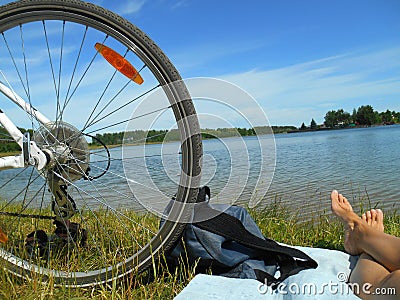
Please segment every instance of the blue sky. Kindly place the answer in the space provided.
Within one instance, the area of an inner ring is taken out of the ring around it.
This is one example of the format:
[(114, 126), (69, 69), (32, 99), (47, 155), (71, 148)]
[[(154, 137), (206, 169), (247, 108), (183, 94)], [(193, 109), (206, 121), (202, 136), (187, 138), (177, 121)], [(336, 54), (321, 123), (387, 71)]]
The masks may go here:
[(300, 126), (301, 122), (309, 123), (313, 117), (319, 124), (328, 110), (343, 108), (349, 111), (361, 105), (370, 104), (378, 111), (388, 109), (400, 111), (400, 1), (395, 0), (357, 1), (320, 1), (316, 0), (298, 1), (161, 1), (96, 1), (91, 1), (118, 12), (145, 31), (167, 54), (184, 77), (215, 77), (231, 81), (249, 92), (262, 105), (272, 125), (291, 125)]
[[(388, 109), (400, 111), (400, 0), (330, 1), (307, 0), (301, 1), (216, 1), (206, 0), (200, 1), (180, 0), (176, 1), (158, 0), (92, 0), (92, 2), (119, 13), (147, 33), (163, 50), (179, 70), (183, 78), (200, 77), (213, 77), (226, 80), (238, 85), (252, 95), (264, 110), (272, 125), (291, 125), (300, 126), (303, 121), (308, 125), (313, 117), (319, 124), (328, 110), (343, 108), (350, 112), (354, 107), (369, 104), (379, 111)], [(1, 4), (9, 2), (0, 0)]]

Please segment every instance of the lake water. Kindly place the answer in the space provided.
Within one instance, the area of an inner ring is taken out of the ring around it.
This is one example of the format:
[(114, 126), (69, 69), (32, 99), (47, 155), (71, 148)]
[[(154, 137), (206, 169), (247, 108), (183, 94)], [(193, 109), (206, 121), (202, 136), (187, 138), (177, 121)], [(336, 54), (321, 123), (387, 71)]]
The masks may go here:
[[(202, 183), (211, 186), (213, 202), (236, 203), (263, 206), (277, 199), (295, 209), (301, 207), (306, 214), (329, 209), (329, 194), (332, 189), (337, 189), (349, 198), (354, 203), (364, 202), (365, 207), (377, 205), (387, 211), (400, 209), (400, 125), (342, 130), (309, 132), (286, 134), (269, 135), (257, 137), (232, 138), (205, 140), (203, 144), (204, 148), (204, 162)], [(113, 160), (108, 174), (98, 179), (96, 185), (97, 199), (101, 197), (124, 206), (132, 206), (132, 196), (125, 179), (112, 174), (123, 170), (132, 181), (139, 182), (139, 187), (148, 186), (150, 181), (153, 187), (148, 190), (160, 189), (168, 198), (176, 191), (176, 184), (179, 180), (179, 143), (168, 143), (163, 145), (130, 146), (124, 148), (123, 156), (129, 159), (121, 160), (121, 148), (110, 149)], [(7, 170), (0, 172), (0, 196), (10, 199), (21, 190), (26, 179), (32, 176), (29, 170), (22, 173), (18, 170)], [(32, 194), (34, 190), (42, 186), (39, 177), (28, 189), (34, 198), (42, 193)], [(147, 204), (153, 206), (154, 198), (149, 197)], [(80, 197), (85, 197), (86, 192), (83, 188), (79, 193)], [(3, 184), (13, 178), (10, 184)], [(140, 158), (145, 152), (146, 158)], [(105, 160), (100, 155), (98, 160)]]
[(306, 211), (322, 210), (330, 206), (325, 203), (332, 189), (336, 189), (348, 197), (353, 204), (362, 202), (367, 206), (369, 201), (372, 206), (376, 205), (388, 211), (400, 209), (400, 125), (376, 127), (342, 130), (297, 133), (275, 136), (277, 148), (277, 162), (274, 178), (266, 199), (269, 200), (277, 194), (281, 197), (282, 201), (298, 206), (306, 207)]
[[(356, 203), (356, 211), (360, 203), (365, 204), (364, 208), (375, 205), (389, 211), (400, 209), (400, 125), (378, 127), (282, 134), (275, 135), (276, 153), (276, 164), (271, 185), (262, 200), (257, 200), (258, 205), (262, 206), (276, 199), (293, 207), (301, 207), (308, 213), (329, 209), (329, 196), (332, 189), (336, 189), (346, 196), (352, 203)], [(253, 192), (255, 177), (259, 175), (259, 159), (256, 152), (249, 156), (252, 163), (250, 175), (250, 183), (239, 201), (247, 202)], [(204, 141), (204, 154), (212, 154), (217, 159), (224, 157), (223, 150), (214, 149), (217, 142), (213, 140)], [(244, 137), (250, 153), (257, 145), (255, 137)], [(246, 160), (246, 153), (242, 151), (234, 151), (235, 147), (231, 146), (232, 156)], [(218, 186), (218, 175), (215, 180), (215, 186)], [(213, 187), (212, 180), (209, 186)], [(268, 160), (263, 164), (269, 164)]]

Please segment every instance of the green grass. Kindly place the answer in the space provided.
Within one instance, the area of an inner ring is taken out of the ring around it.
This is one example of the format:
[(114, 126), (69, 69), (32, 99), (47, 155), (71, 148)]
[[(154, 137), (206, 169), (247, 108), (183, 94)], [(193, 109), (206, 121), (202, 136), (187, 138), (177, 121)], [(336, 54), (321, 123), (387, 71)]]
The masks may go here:
[[(188, 283), (194, 277), (195, 267), (188, 268), (184, 267), (178, 271), (171, 273), (155, 261), (154, 268), (138, 276), (133, 276), (121, 282), (114, 282), (94, 288), (78, 288), (54, 287), (51, 281), (45, 284), (40, 283), (39, 278), (34, 278), (30, 281), (17, 278), (0, 267), (0, 299), (131, 299), (171, 299), (179, 293)], [(292, 245), (315, 247), (343, 250), (343, 228), (339, 221), (326, 213), (315, 215), (308, 221), (303, 221), (300, 214), (296, 212), (288, 213), (288, 208), (280, 203), (273, 203), (261, 210), (250, 209), (250, 213), (265, 235), (277, 241)], [(400, 236), (400, 214), (393, 213), (385, 215), (385, 229), (387, 233)], [(7, 226), (3, 218), (0, 218), (0, 226)], [(153, 222), (148, 217), (144, 216), (146, 224)]]

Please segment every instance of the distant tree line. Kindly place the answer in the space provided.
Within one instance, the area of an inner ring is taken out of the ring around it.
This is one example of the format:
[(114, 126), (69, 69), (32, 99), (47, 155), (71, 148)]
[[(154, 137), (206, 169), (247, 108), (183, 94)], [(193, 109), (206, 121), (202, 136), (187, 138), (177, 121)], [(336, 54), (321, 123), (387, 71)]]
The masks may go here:
[[(21, 151), (21, 149), (19, 145), (15, 142), (14, 142), (12, 138), (9, 134), (4, 128), (0, 126), (0, 152), (14, 152)], [(29, 131), (31, 136), (32, 136), (33, 131), (31, 130), (28, 130), (21, 128), (18, 129), (23, 133), (26, 133), (24, 132)]]
[[(152, 130), (148, 131), (140, 130), (134, 130), (136, 131), (122, 132), (107, 133), (101, 134), (96, 134), (95, 138), (92, 138), (91, 145), (101, 145), (100, 141), (107, 145), (117, 145), (125, 143), (130, 144), (140, 144), (153, 142), (154, 143), (158, 143), (164, 141), (167, 134), (169, 130)], [(175, 135), (174, 132), (170, 134)]]
[[(138, 130), (126, 132), (118, 132), (97, 134), (90, 140), (90, 145), (94, 146), (109, 145), (136, 144), (153, 143), (157, 143), (173, 141), (180, 141), (180, 133), (176, 128), (171, 130), (151, 130), (147, 131), (143, 130)], [(297, 128), (293, 126), (258, 126), (260, 127), (248, 128), (232, 128), (202, 129), (202, 138), (205, 139), (219, 138), (239, 136), (250, 136), (275, 133), (282, 133), (294, 130)], [(9, 152), (16, 152), (21, 150), (17, 143), (13, 141), (4, 128), (0, 126), (0, 152), (4, 153)], [(21, 132), (26, 132), (26, 129), (20, 128)], [(30, 130), (32, 137), (32, 130)]]
[[(375, 111), (371, 105), (366, 105), (353, 110), (351, 114), (341, 109), (328, 111), (325, 116), (324, 127), (329, 128), (357, 126), (368, 126), (376, 124), (391, 124), (400, 123), (400, 112), (391, 111), (379, 112)], [(180, 135), (177, 129), (171, 130), (138, 130), (126, 132), (120, 132), (97, 134), (91, 141), (90, 145), (101, 145), (101, 143), (108, 145), (132, 144), (155, 143), (174, 141), (180, 141)], [(250, 136), (275, 133), (283, 133), (301, 130), (313, 130), (321, 128), (312, 118), (310, 125), (306, 126), (303, 122), (300, 128), (293, 126), (262, 126), (251, 128), (232, 128), (202, 129), (202, 139), (230, 137), (237, 136)], [(0, 126), (0, 152), (16, 152), (21, 150), (18, 144), (13, 141), (6, 130)], [(23, 134), (27, 129), (19, 128)], [(32, 134), (32, 130), (28, 130)]]
[[(149, 130), (151, 131), (138, 130), (126, 132), (122, 132), (98, 134), (92, 140), (92, 145), (101, 145), (100, 141), (107, 145), (132, 144), (155, 143), (174, 141), (180, 141), (180, 136), (179, 132), (176, 128), (172, 130)], [(275, 133), (284, 133), (292, 130), (296, 130), (296, 126), (260, 126), (253, 128), (223, 128), (211, 129), (207, 128), (201, 130), (202, 138), (205, 139), (219, 138), (239, 136), (250, 136)]]
[(233, 128), (202, 129), (202, 139), (213, 138), (220, 138), (238, 136), (251, 136), (267, 134), (278, 133), (285, 133), (289, 131), (296, 130), (296, 126), (257, 126), (253, 128), (239, 128), (241, 127)]
[[(400, 123), (400, 112), (392, 111), (388, 109), (386, 111), (382, 112), (375, 111), (371, 105), (364, 105), (366, 106), (361, 106), (356, 109), (353, 109), (352, 113), (347, 112), (342, 109), (328, 111), (324, 118), (324, 127), (332, 128), (343, 127), (365, 126), (378, 125), (383, 125), (396, 124)], [(319, 127), (313, 118), (308, 128), (303, 122), (299, 129), (301, 130), (316, 129)]]

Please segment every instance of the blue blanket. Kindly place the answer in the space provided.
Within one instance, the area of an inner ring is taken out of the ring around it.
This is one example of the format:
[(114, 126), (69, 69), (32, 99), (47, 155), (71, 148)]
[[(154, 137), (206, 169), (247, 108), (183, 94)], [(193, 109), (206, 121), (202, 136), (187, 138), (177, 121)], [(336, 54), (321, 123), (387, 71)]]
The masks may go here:
[(316, 248), (300, 247), (295, 247), (306, 253), (318, 262), (318, 268), (301, 271), (301, 272), (286, 279), (277, 290), (274, 291), (267, 286), (255, 280), (230, 278), (200, 274), (196, 276), (180, 294), (175, 297), (175, 300), (203, 300), (208, 299), (217, 300), (225, 299), (229, 300), (260, 299), (282, 300), (291, 299), (358, 299), (346, 283), (352, 269), (358, 258), (339, 251)]

